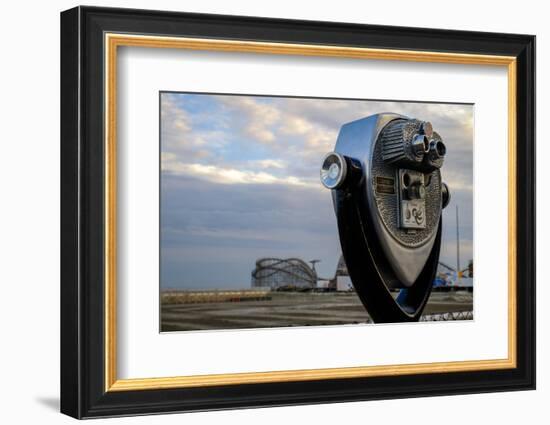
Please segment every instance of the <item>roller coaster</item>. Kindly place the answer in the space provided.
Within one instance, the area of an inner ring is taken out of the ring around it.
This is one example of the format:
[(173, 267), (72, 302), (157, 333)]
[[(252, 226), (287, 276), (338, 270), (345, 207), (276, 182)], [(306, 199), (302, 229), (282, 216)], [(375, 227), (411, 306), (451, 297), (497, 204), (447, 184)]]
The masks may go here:
[[(310, 289), (316, 287), (318, 277), (314, 267), (310, 267), (306, 262), (298, 258), (278, 259), (280, 258), (261, 258), (256, 261), (255, 268), (251, 273), (252, 287), (268, 287), (274, 290), (297, 289)], [(319, 260), (312, 260), (316, 262)]]

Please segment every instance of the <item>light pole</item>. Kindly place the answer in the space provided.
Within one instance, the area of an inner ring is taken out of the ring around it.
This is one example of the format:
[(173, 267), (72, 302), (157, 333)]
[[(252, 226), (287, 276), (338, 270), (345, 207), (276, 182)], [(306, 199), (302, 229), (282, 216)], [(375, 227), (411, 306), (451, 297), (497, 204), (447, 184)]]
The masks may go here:
[(457, 204), (456, 207), (456, 244), (457, 262), (456, 266), (457, 276), (457, 280), (460, 280), (460, 261), (459, 234), (459, 208)]

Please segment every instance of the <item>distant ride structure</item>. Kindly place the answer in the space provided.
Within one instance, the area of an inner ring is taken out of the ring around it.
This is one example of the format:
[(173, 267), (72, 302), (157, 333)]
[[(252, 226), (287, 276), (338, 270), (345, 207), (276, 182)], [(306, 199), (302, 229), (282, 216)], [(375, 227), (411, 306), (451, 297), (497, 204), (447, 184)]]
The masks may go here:
[(275, 258), (261, 258), (256, 261), (255, 268), (251, 274), (251, 285), (253, 288), (260, 287), (265, 288), (269, 287), (272, 290), (308, 290), (316, 287), (318, 278), (314, 267), (310, 267), (306, 262), (298, 258), (289, 258), (285, 259)]
[[(309, 263), (299, 258), (289, 258), (285, 259), (268, 257), (258, 259), (255, 263), (255, 267), (251, 274), (251, 287), (256, 290), (279, 291), (348, 292), (355, 292), (343, 255), (340, 255), (333, 277), (322, 278), (318, 275), (315, 266), (321, 260), (310, 260)], [(437, 291), (455, 291), (466, 290), (473, 293), (473, 260), (469, 260), (468, 267), (457, 272), (455, 268), (443, 262), (438, 262), (438, 270), (433, 283), (433, 289)]]
[(350, 292), (354, 291), (354, 287), (349, 274), (343, 255), (341, 255), (338, 262), (334, 277), (329, 284), (329, 288), (335, 290), (339, 292)]

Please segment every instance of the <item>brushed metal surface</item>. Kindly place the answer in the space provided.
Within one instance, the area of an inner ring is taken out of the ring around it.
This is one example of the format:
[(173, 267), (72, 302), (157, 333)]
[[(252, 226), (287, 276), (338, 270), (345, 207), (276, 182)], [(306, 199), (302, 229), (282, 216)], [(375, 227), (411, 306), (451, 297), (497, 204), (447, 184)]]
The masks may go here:
[[(374, 185), (372, 167), (375, 146), (381, 131), (389, 123), (394, 120), (410, 118), (401, 115), (390, 113), (382, 113), (351, 122), (342, 126), (338, 136), (334, 152), (356, 159), (361, 163), (365, 180), (361, 189), (366, 191), (367, 204), (362, 206), (368, 210), (377, 235), (381, 243), (382, 248), (396, 276), (404, 287), (412, 286), (425, 264), (432, 249), (436, 234), (436, 225), (420, 230), (427, 233), (419, 245), (407, 246), (406, 241), (400, 239), (398, 235), (390, 231), (382, 216), (385, 212), (380, 210), (374, 191)], [(394, 216), (395, 224), (398, 227), (398, 214), (396, 209)], [(395, 196), (397, 205), (397, 193)]]

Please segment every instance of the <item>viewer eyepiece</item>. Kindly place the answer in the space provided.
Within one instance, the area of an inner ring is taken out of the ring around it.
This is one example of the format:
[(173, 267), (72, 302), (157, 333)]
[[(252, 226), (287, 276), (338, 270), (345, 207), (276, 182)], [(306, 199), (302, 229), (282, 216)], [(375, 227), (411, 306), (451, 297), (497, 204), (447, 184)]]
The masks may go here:
[(330, 152), (325, 157), (322, 164), (320, 172), (320, 178), (323, 185), (328, 189), (339, 189), (345, 187), (350, 187), (358, 182), (362, 175), (361, 163), (357, 160), (340, 154), (335, 152)]
[(413, 138), (412, 143), (412, 149), (416, 157), (423, 157), (423, 155), (429, 152), (430, 148), (430, 143), (426, 135), (417, 135)]
[(321, 183), (328, 189), (335, 189), (342, 186), (347, 176), (347, 164), (345, 158), (340, 154), (332, 152), (325, 156), (320, 172)]

